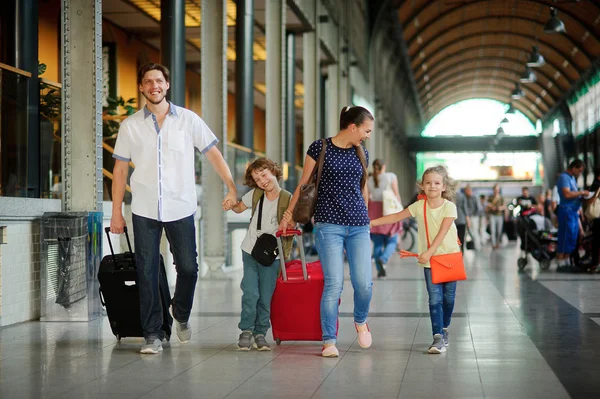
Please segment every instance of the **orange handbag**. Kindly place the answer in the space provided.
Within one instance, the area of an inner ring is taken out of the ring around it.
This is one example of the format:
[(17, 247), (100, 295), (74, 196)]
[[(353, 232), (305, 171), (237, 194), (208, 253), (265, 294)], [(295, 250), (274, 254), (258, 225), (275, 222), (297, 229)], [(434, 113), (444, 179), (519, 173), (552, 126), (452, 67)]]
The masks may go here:
[[(462, 252), (460, 252), (431, 256), (430, 261), (432, 279), (432, 283), (437, 284), (462, 280), (466, 280), (467, 278), (463, 260)], [(430, 247), (430, 243), (426, 212), (426, 201), (424, 201), (424, 218), (428, 248)], [(400, 257), (418, 257), (418, 254), (400, 250)]]

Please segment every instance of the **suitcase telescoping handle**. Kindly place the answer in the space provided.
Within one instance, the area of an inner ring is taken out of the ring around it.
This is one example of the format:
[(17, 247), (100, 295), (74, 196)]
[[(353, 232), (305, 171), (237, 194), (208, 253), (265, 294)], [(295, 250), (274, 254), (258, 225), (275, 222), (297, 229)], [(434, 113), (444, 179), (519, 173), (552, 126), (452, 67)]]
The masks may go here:
[[(115, 265), (117, 264), (116, 258), (115, 255), (110, 236), (110, 227), (106, 227), (105, 230), (107, 236), (110, 249)], [(133, 253), (128, 234), (127, 226), (124, 226), (124, 231), (128, 246), (129, 250), (130, 255), (131, 254)]]
[(284, 235), (282, 230), (276, 232), (277, 243), (278, 245), (279, 254), (281, 258), (281, 268), (283, 280), (287, 282), (287, 272), (285, 264), (285, 256), (282, 243), (281, 236), (296, 236), (298, 241), (298, 245), (300, 249), (300, 255), (304, 281), (308, 280), (308, 276), (305, 258), (305, 255), (302, 238), (302, 231), (295, 229), (288, 229)]

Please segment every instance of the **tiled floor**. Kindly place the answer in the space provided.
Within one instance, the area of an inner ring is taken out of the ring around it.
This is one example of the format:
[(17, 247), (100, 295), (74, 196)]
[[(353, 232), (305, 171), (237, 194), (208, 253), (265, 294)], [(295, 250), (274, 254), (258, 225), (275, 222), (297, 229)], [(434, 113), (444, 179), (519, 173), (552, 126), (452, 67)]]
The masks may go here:
[(551, 272), (539, 273), (535, 260), (522, 274), (517, 272), (515, 247), (513, 243), (499, 251), (468, 252), (467, 258), (469, 281), (459, 283), (449, 351), (441, 355), (425, 354), (431, 339), (426, 292), (421, 269), (411, 260), (394, 259), (388, 267), (388, 279), (374, 282), (370, 321), (375, 343), (366, 351), (358, 346), (352, 320), (352, 290), (348, 281), (342, 298), (338, 359), (321, 359), (319, 343), (285, 342), (271, 352), (236, 352), (237, 326), (240, 304), (239, 281), (199, 281), (192, 323), (194, 330), (192, 341), (186, 345), (174, 343), (157, 356), (137, 354), (141, 343), (140, 339), (125, 339), (117, 345), (105, 318), (89, 323), (26, 323), (0, 330), (0, 398), (158, 398), (334, 398), (519, 398), (600, 398), (600, 358), (595, 353), (600, 333), (600, 275), (564, 275)]

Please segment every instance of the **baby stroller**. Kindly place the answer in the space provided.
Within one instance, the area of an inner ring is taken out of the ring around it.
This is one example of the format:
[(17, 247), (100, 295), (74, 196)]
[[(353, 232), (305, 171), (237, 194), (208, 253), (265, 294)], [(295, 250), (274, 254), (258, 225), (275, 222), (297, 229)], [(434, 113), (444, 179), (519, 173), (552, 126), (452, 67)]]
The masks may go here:
[(532, 255), (534, 259), (538, 261), (541, 269), (544, 270), (549, 270), (551, 260), (556, 256), (557, 238), (556, 234), (551, 231), (551, 225), (549, 220), (538, 214), (533, 212), (522, 212), (517, 219), (518, 232), (521, 240), (521, 245), (522, 255), (517, 261), (520, 272), (524, 269), (528, 263), (528, 254)]

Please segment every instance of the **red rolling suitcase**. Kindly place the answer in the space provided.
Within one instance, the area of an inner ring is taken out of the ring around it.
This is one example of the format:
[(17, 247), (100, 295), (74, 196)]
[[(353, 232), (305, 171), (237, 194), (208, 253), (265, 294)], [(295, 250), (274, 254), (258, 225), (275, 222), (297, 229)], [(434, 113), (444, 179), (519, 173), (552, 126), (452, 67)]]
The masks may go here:
[(273, 338), (278, 345), (282, 341), (322, 341), (322, 336), (320, 314), (320, 305), (324, 282), (324, 276), (320, 261), (306, 263), (302, 238), (302, 232), (298, 230), (287, 230), (286, 234), (293, 234), (297, 236), (301, 260), (295, 260), (285, 263), (282, 243), (280, 238), (281, 232), (276, 233), (280, 256), (282, 261), (281, 273), (277, 280), (271, 303), (271, 318)]

